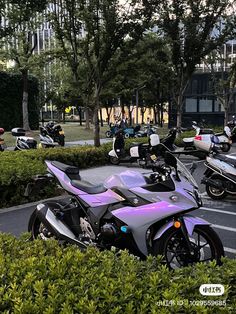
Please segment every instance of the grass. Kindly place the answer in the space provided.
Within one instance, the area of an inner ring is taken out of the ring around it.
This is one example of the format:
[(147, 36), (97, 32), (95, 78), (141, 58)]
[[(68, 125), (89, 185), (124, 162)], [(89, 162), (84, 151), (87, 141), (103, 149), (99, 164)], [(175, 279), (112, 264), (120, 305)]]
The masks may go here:
[[(66, 142), (76, 141), (83, 140), (92, 140), (94, 135), (93, 126), (92, 124), (90, 129), (85, 129), (85, 125), (80, 126), (79, 123), (75, 122), (71, 123), (72, 122), (68, 122), (64, 124), (60, 123), (65, 133), (65, 138)], [(5, 132), (3, 136), (5, 143), (8, 147), (14, 146), (15, 144), (15, 139), (11, 134), (11, 132)], [(34, 137), (39, 143), (39, 130), (34, 130), (36, 131), (27, 132), (26, 136), (29, 136)], [(100, 128), (100, 138), (106, 138), (105, 133), (109, 128), (107, 124), (104, 124), (104, 126)], [(164, 128), (158, 128), (158, 133), (161, 137), (167, 134), (168, 130), (167, 126), (162, 127)]]

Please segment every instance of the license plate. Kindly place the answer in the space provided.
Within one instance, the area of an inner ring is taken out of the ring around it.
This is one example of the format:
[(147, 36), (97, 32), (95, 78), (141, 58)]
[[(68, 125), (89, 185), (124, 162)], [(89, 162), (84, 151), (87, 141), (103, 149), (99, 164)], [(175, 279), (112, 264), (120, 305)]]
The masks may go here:
[(59, 131), (60, 136), (61, 135), (64, 135), (64, 131)]

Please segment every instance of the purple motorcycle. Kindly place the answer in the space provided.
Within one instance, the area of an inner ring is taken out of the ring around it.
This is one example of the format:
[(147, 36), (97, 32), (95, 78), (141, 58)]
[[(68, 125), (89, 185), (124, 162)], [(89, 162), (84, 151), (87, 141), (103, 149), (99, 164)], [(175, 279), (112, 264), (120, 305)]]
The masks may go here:
[(220, 264), (220, 260), (224, 253), (221, 241), (208, 222), (200, 218), (189, 215), (191, 211), (200, 207), (201, 203), (196, 183), (187, 169), (171, 153), (165, 153), (164, 163), (157, 166), (157, 172), (153, 173), (148, 177), (144, 177), (139, 173), (121, 173), (106, 180), (106, 184), (94, 185), (81, 179), (78, 168), (55, 161), (46, 161), (48, 173), (44, 178), (56, 178), (62, 188), (72, 196), (68, 201), (58, 202), (52, 201), (38, 204), (31, 216), (28, 227), (33, 239), (39, 238), (46, 240), (52, 237), (70, 243), (75, 244), (81, 249), (85, 249), (91, 245), (103, 249), (114, 247), (118, 249), (128, 249), (130, 253), (145, 259), (149, 254), (155, 256), (160, 255), (164, 256), (164, 262), (172, 269), (190, 265), (197, 262), (204, 262), (215, 260)]

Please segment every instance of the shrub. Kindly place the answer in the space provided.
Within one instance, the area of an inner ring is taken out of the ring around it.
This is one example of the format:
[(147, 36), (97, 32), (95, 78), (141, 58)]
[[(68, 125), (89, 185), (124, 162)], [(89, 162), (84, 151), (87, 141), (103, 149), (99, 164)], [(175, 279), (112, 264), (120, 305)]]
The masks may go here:
[[(236, 260), (224, 259), (223, 267), (216, 266), (213, 262), (209, 264), (198, 264), (192, 267), (188, 267), (173, 271), (169, 271), (165, 266), (160, 263), (160, 259), (150, 257), (145, 261), (141, 261), (124, 251), (117, 253), (110, 251), (99, 251), (93, 247), (83, 253), (74, 246), (61, 247), (55, 240), (44, 241), (38, 240), (31, 242), (26, 241), (27, 234), (18, 239), (11, 236), (1, 234), (0, 239), (0, 312), (4, 314), (11, 313), (32, 313), (36, 314), (49, 313), (138, 313), (235, 313), (236, 307), (235, 282)], [(225, 295), (214, 297), (201, 296), (199, 292), (200, 285), (206, 283), (219, 283), (225, 286)], [(226, 302), (226, 306), (219, 306), (219, 302)], [(210, 305), (199, 305), (200, 302), (206, 302)]]
[[(29, 200), (23, 196), (24, 191), (28, 183), (31, 182), (33, 176), (46, 173), (46, 166), (44, 162), (46, 160), (56, 160), (68, 164), (78, 166), (80, 169), (103, 165), (108, 162), (108, 153), (111, 148), (111, 144), (105, 144), (98, 148), (90, 146), (62, 148), (44, 149), (22, 151), (8, 152), (6, 151), (1, 153), (0, 174), (1, 172), (0, 181), (0, 190), (1, 196), (0, 203), (0, 207), (8, 206), (27, 202)], [(47, 190), (43, 190), (40, 194), (31, 197), (30, 201), (52, 196), (57, 194), (58, 192), (55, 185), (51, 185)]]

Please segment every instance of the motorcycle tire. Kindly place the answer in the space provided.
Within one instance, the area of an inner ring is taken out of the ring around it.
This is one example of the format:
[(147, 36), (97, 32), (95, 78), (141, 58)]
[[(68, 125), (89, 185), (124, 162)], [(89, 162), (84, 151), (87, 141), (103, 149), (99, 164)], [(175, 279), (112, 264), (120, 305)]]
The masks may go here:
[(59, 139), (59, 145), (63, 147), (65, 146), (65, 137), (64, 136), (60, 136)]
[[(200, 258), (205, 256), (204, 251), (201, 251), (202, 249), (209, 250), (211, 254), (210, 258), (206, 253), (207, 261), (217, 260), (216, 261), (218, 265), (222, 265), (221, 259), (224, 255), (224, 249), (221, 241), (219, 237), (215, 231), (208, 225), (196, 225), (193, 231), (193, 235), (189, 237), (193, 248), (195, 252), (194, 256), (190, 255), (183, 237), (181, 229), (177, 229), (173, 227), (169, 228), (159, 239), (154, 242), (153, 253), (154, 256), (160, 255), (164, 257), (163, 262), (171, 269), (178, 268), (194, 264), (198, 262), (205, 262)], [(201, 238), (205, 240), (207, 243), (203, 248)], [(174, 254), (174, 258), (169, 259), (169, 254)], [(174, 266), (175, 260), (179, 265)]]
[(124, 136), (124, 138), (128, 139), (130, 136), (130, 134), (129, 133), (125, 133)]
[(111, 164), (116, 165), (118, 165), (120, 161), (119, 162), (119, 158), (111, 156), (109, 156), (109, 160)]
[[(206, 183), (206, 192), (209, 197), (215, 200), (220, 200), (224, 199), (227, 195), (227, 192), (223, 189), (218, 189), (214, 187), (209, 184)], [(213, 180), (221, 180), (216, 178)]]
[(231, 146), (229, 143), (221, 143), (221, 148), (222, 152), (228, 152), (230, 150)]
[(105, 134), (107, 138), (111, 138), (112, 136), (112, 135), (111, 131), (106, 131), (106, 133)]

